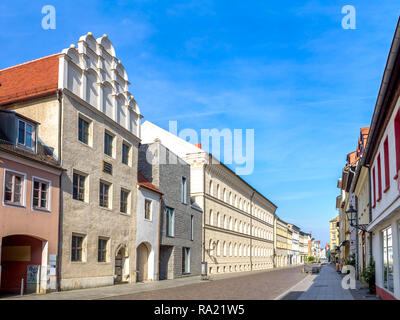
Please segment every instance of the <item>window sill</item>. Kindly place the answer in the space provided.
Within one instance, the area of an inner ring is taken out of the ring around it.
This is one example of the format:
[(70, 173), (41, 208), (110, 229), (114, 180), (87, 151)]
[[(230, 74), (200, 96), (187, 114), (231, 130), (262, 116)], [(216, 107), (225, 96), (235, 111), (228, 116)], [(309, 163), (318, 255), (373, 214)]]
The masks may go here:
[(144, 221), (149, 222), (153, 222), (153, 220), (152, 219), (148, 219), (144, 218)]
[(90, 203), (84, 200), (82, 200), (71, 198), (76, 202), (78, 202), (86, 205), (90, 205), (88, 204)]
[(132, 216), (128, 213), (119, 212), (121, 214), (119, 215), (130, 217), (128, 216)]
[(111, 156), (109, 155), (104, 153), (105, 158), (109, 160), (115, 160), (117, 159), (113, 156)]
[(3, 202), (3, 206), (8, 206), (22, 209), (26, 209), (26, 206), (21, 204), (8, 202)]
[(87, 262), (85, 261), (71, 261), (72, 264), (84, 264)]
[(51, 212), (50, 210), (36, 207), (33, 207), (32, 210), (36, 212), (45, 213), (50, 214)]
[(112, 212), (113, 211), (112, 208), (108, 207), (99, 206), (99, 208), (104, 210)]
[(79, 144), (80, 142), (80, 144), (93, 150), (94, 149), (92, 145), (86, 143), (81, 141), (79, 139), (77, 140)]

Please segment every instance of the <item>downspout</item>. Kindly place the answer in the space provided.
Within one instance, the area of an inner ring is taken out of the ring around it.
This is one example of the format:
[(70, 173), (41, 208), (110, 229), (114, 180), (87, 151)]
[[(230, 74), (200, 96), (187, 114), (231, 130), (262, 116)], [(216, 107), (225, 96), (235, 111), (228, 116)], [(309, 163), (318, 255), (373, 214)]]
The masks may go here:
[(159, 280), (160, 278), (159, 272), (160, 266), (160, 261), (161, 243), (161, 222), (162, 214), (163, 200), (163, 196), (164, 195), (160, 194), (160, 198), (159, 213), (159, 218), (158, 237), (158, 253), (157, 272), (157, 279), (155, 280)]
[[(56, 279), (57, 286), (56, 290), (61, 292), (61, 286), (62, 254), (63, 232), (63, 195), (62, 180), (65, 170), (62, 170), (61, 174), (59, 178), (59, 218), (58, 235), (59, 235), (58, 239), (57, 258), (56, 262), (57, 270), (56, 274), (57, 280)], [(58, 158), (60, 162), (60, 166), (62, 167), (61, 145), (62, 141), (62, 110), (63, 112), (62, 103), (62, 90), (57, 90), (57, 99), (59, 103), (59, 123), (58, 128), (59, 126), (58, 135)]]
[[(205, 242), (206, 238), (205, 226), (206, 210), (207, 212), (205, 205), (206, 207), (206, 201), (205, 197), (206, 193), (206, 176), (207, 162), (204, 166), (203, 175), (203, 258), (203, 262), (207, 262), (205, 261), (206, 257), (206, 246)], [(212, 157), (210, 153), (209, 155), (209, 162), (208, 160), (209, 164), (211, 159), (212, 161)]]
[[(369, 224), (372, 220), (372, 205), (371, 186), (371, 170), (370, 166), (366, 166), (368, 167), (369, 188)], [(373, 260), (372, 247), (372, 231), (369, 231), (369, 246), (368, 250), (371, 262)]]
[(252, 254), (253, 256), (253, 246), (252, 244), (253, 230), (252, 222), (253, 218), (253, 211), (254, 207), (253, 200), (255, 193), (255, 191), (254, 190), (250, 198), (251, 207), (250, 218), (250, 269), (251, 267), (250, 271), (253, 271)]

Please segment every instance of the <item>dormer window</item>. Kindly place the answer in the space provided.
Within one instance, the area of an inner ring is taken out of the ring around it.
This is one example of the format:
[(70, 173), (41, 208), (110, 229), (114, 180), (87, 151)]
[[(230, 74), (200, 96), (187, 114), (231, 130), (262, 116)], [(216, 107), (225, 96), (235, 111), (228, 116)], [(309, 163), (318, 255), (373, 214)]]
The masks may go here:
[(18, 145), (32, 150), (32, 152), (35, 148), (35, 125), (26, 121), (19, 119), (18, 122)]

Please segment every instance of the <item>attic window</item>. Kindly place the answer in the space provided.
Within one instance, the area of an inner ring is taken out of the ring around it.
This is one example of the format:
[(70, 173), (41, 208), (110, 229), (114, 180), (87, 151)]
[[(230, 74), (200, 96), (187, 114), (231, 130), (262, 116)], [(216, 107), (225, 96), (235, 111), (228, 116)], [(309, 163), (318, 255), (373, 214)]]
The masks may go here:
[(29, 149), (34, 150), (35, 144), (35, 136), (36, 126), (33, 124), (23, 120), (19, 119), (18, 122), (18, 145)]

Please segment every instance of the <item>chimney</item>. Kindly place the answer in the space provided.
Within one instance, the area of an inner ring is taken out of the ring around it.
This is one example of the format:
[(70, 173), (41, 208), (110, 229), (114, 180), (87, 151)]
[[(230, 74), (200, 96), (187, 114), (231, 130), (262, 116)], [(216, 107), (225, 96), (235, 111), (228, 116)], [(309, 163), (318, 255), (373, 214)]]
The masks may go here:
[(202, 147), (201, 143), (198, 143), (194, 144), (197, 148), (201, 149)]

